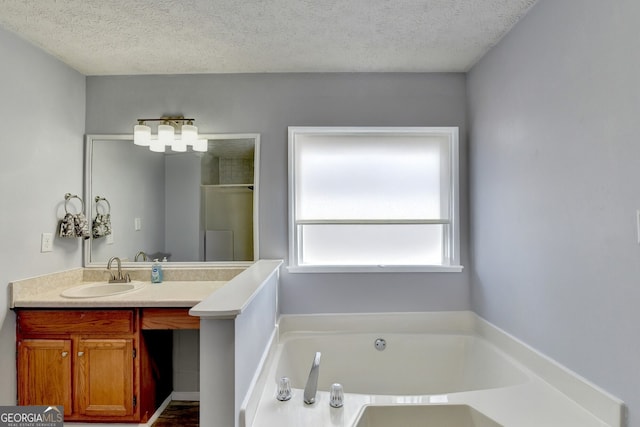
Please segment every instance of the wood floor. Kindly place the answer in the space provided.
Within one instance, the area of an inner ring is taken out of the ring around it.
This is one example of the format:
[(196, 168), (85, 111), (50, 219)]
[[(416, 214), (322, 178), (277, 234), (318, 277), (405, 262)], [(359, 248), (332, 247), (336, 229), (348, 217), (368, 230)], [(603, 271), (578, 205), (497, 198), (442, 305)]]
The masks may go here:
[(170, 427), (174, 426), (187, 427), (199, 427), (199, 402), (195, 401), (171, 401), (162, 413), (154, 423), (152, 427)]

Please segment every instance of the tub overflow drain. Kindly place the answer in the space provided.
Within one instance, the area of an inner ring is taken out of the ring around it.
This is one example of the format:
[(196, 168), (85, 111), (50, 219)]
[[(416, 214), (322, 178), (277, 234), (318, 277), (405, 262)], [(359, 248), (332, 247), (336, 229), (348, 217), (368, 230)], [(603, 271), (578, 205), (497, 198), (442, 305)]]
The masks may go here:
[(381, 351), (385, 350), (387, 344), (385, 339), (379, 338), (375, 340), (374, 344), (375, 348), (379, 351)]

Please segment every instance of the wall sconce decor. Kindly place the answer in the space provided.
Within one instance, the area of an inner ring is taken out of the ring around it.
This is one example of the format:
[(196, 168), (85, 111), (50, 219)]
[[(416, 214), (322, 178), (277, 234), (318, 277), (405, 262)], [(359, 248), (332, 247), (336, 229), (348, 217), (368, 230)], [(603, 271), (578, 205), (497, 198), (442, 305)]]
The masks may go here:
[[(198, 138), (198, 130), (194, 123), (194, 119), (181, 116), (165, 116), (158, 119), (138, 119), (138, 124), (134, 126), (134, 144), (142, 146), (148, 146), (151, 151), (156, 152), (165, 152), (167, 146), (170, 146), (172, 151), (181, 152), (187, 151), (187, 147), (191, 146), (193, 151), (206, 152), (208, 147), (208, 142)], [(151, 127), (146, 124), (146, 122), (162, 122), (157, 127), (157, 135), (151, 135)], [(176, 129), (180, 129), (180, 134), (176, 134)]]

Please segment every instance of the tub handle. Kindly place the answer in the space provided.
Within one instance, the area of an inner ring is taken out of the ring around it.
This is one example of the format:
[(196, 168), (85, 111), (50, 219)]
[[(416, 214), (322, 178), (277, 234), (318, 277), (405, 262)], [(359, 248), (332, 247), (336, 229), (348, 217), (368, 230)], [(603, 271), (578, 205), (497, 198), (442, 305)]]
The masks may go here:
[(277, 400), (282, 401), (287, 401), (291, 399), (292, 395), (291, 386), (290, 381), (288, 377), (281, 377), (278, 384)]
[(329, 403), (332, 408), (341, 408), (344, 403), (344, 394), (343, 387), (340, 383), (335, 383), (331, 386)]

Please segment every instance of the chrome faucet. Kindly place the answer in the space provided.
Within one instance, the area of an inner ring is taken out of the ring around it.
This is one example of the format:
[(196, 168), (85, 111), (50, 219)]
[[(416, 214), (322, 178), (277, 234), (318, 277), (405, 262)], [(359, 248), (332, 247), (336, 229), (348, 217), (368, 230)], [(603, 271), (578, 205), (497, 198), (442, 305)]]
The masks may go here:
[(137, 262), (138, 262), (138, 258), (141, 256), (142, 257), (142, 261), (146, 262), (148, 259), (146, 253), (143, 251), (139, 251), (135, 256), (134, 261)]
[(316, 352), (311, 368), (307, 382), (304, 391), (304, 403), (309, 405), (315, 403), (316, 399), (317, 388), (319, 371), (320, 365), (321, 352)]
[(110, 271), (111, 269), (112, 262), (115, 260), (117, 264), (117, 277), (115, 273), (111, 273), (111, 277), (108, 283), (128, 283), (131, 281), (130, 276), (128, 273), (124, 275), (122, 273), (121, 264), (121, 260), (117, 257), (113, 257), (108, 260), (107, 266), (107, 270)]

